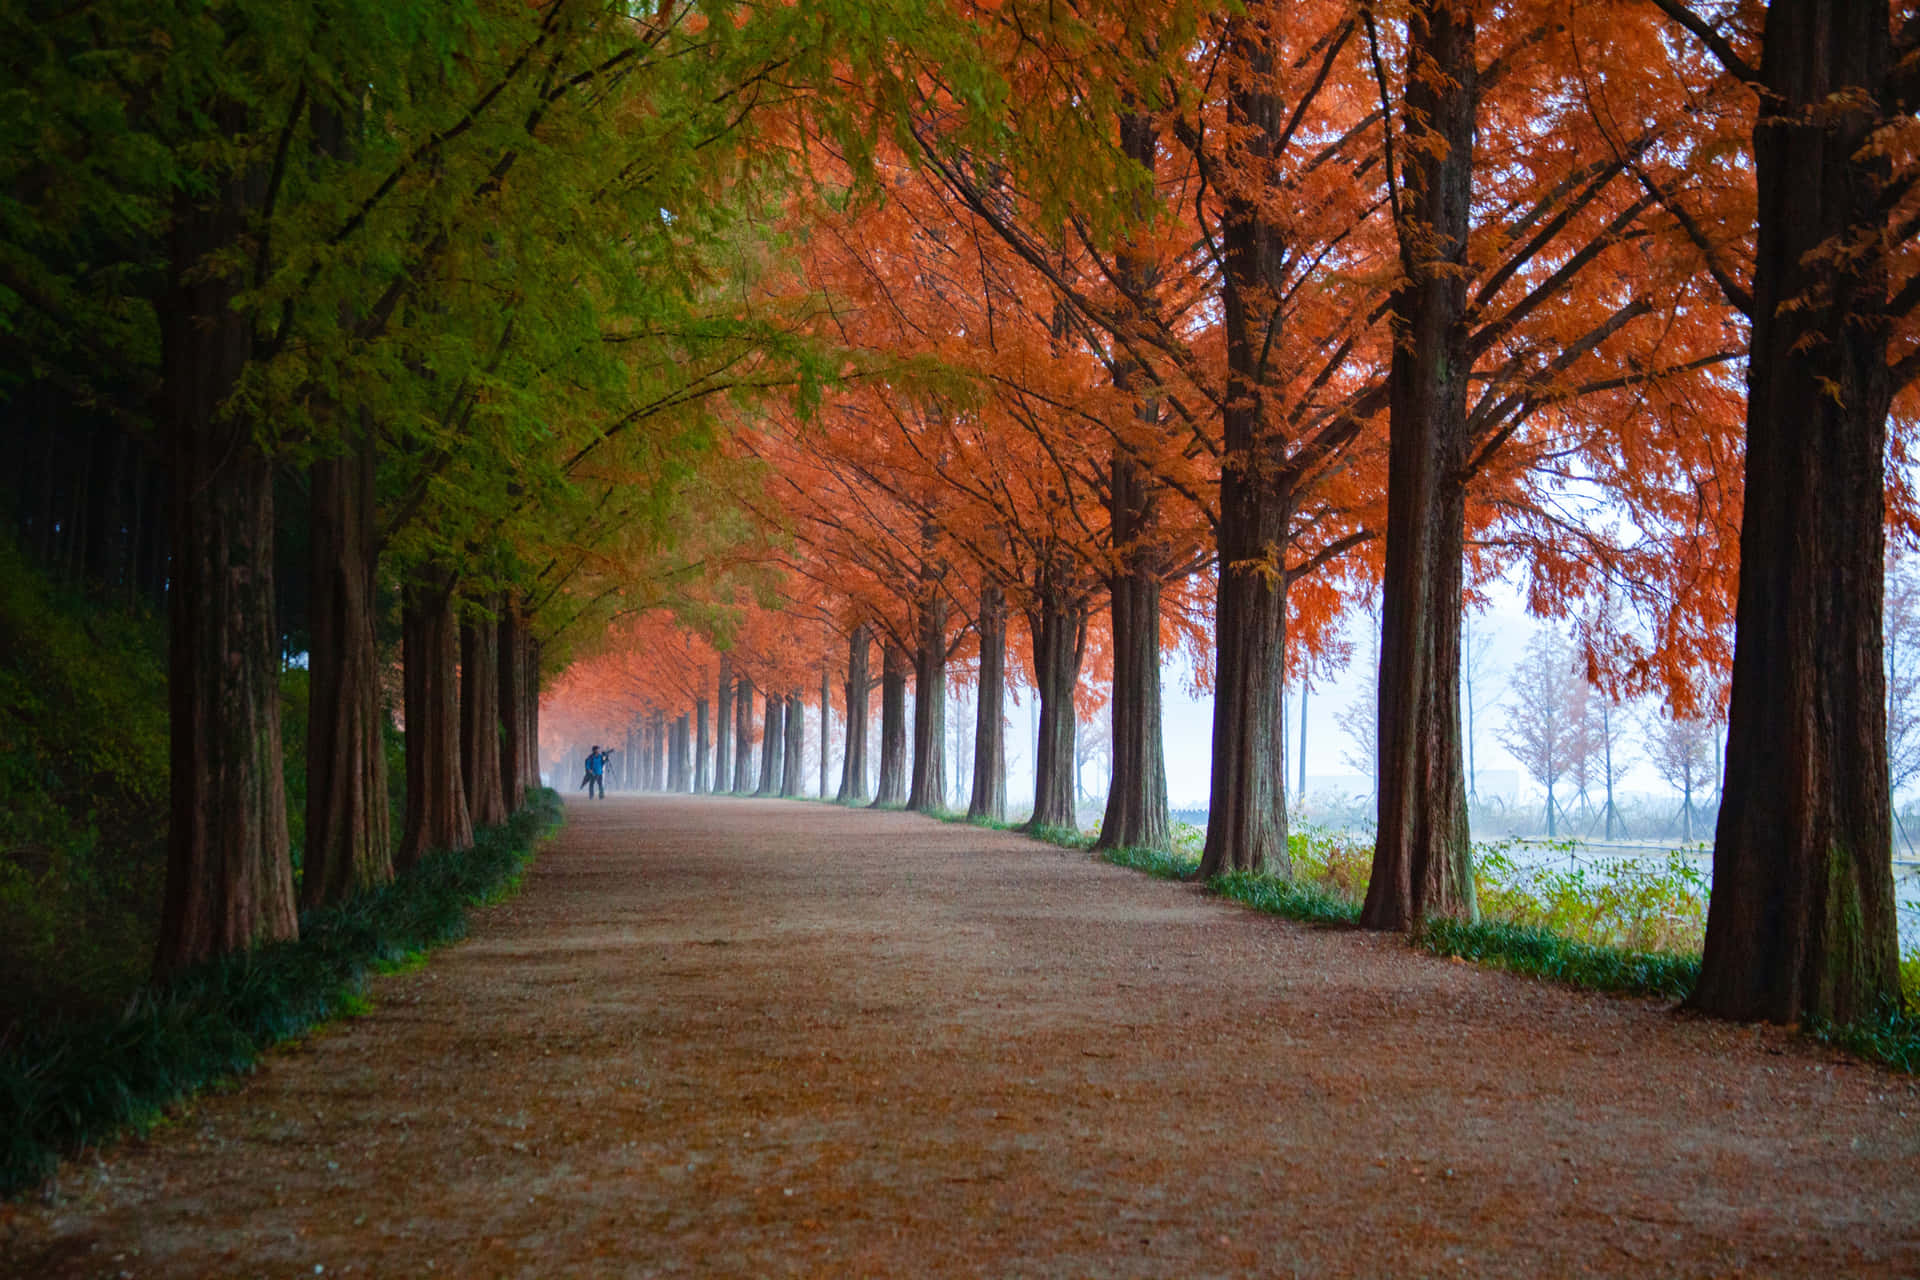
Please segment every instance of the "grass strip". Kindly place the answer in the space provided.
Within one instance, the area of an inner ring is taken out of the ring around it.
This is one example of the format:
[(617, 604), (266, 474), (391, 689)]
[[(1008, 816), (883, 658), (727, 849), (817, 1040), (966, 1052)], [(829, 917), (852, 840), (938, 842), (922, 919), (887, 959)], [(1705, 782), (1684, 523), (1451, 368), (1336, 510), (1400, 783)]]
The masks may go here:
[(1355, 925), (1361, 912), (1358, 904), (1311, 884), (1244, 872), (1230, 872), (1215, 877), (1207, 883), (1212, 891), (1262, 912), (1308, 923), (1332, 925)]
[(1433, 917), (1415, 939), (1415, 944), (1436, 956), (1461, 958), (1590, 990), (1683, 1000), (1693, 989), (1699, 977), (1700, 957), (1694, 954), (1632, 951), (1573, 940), (1537, 927), (1494, 921), (1469, 922)]
[(1908, 1074), (1920, 1074), (1920, 1014), (1907, 1010), (1894, 1010), (1875, 1020), (1863, 1021), (1844, 1026), (1822, 1023), (1809, 1024), (1805, 1029), (1815, 1040), (1834, 1046)]
[(474, 849), (431, 854), (389, 884), (302, 917), (299, 940), (268, 945), (196, 966), (164, 987), (140, 996), (122, 1015), (31, 1032), (0, 1060), (0, 1197), (12, 1197), (41, 1183), (61, 1157), (130, 1127), (143, 1132), (160, 1120), (164, 1107), (218, 1080), (250, 1069), (264, 1049), (338, 1016), (365, 1011), (368, 974), (414, 963), (422, 951), (458, 940), (466, 934), (469, 908), (499, 901), (516, 889), (539, 839), (559, 824), (560, 798), (546, 789), (508, 823), (477, 832)]

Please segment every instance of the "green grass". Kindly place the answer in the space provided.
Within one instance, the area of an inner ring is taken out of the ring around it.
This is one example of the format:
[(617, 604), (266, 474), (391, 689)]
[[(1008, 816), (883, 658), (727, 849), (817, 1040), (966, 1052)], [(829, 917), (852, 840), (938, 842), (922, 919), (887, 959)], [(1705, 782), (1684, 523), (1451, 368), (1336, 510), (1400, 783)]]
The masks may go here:
[(1262, 912), (1308, 923), (1334, 925), (1356, 925), (1359, 914), (1359, 904), (1339, 896), (1311, 882), (1243, 872), (1231, 872), (1212, 878), (1207, 885), (1214, 892)]
[(1435, 917), (1415, 938), (1415, 944), (1435, 955), (1465, 959), (1590, 990), (1681, 999), (1691, 992), (1698, 978), (1700, 963), (1698, 954), (1636, 951), (1571, 939), (1540, 927), (1501, 921), (1470, 922)]
[(1199, 859), (1177, 852), (1148, 849), (1124, 848), (1102, 851), (1100, 859), (1114, 865), (1143, 872), (1157, 878), (1175, 880), (1191, 880), (1198, 873)]
[(469, 908), (495, 901), (520, 881), (538, 839), (559, 823), (560, 797), (548, 790), (505, 825), (480, 831), (472, 851), (431, 854), (391, 884), (302, 918), (300, 939), (212, 961), (143, 996), (122, 1014), (41, 1029), (25, 1037), (0, 1060), (0, 1196), (12, 1196), (39, 1183), (61, 1156), (130, 1128), (150, 1129), (166, 1106), (202, 1087), (250, 1068), (264, 1049), (333, 1018), (366, 1012), (369, 973), (415, 964), (423, 952), (465, 936)]
[(1807, 1033), (1820, 1042), (1830, 1044), (1907, 1074), (1920, 1074), (1920, 1018), (1909, 995), (1907, 1009), (1889, 1012), (1878, 1019), (1842, 1026), (1820, 1023), (1807, 1026)]

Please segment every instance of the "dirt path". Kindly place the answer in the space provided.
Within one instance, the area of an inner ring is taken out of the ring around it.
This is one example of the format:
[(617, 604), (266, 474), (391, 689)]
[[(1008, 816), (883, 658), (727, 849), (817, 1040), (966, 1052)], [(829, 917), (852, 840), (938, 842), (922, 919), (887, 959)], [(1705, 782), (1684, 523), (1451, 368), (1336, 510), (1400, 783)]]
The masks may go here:
[(616, 798), (578, 805), (514, 902), (483, 915), (470, 941), (375, 987), (375, 1011), (277, 1054), (239, 1091), (203, 1100), (162, 1132), (66, 1171), (56, 1206), (16, 1212), (0, 1260), (21, 1276), (612, 1275), (1920, 1275), (1920, 1088), (1776, 1033), (1676, 1018), (1650, 1002), (1593, 997), (1412, 953), (1390, 939), (1291, 925), (1025, 839), (911, 817), (772, 802)]

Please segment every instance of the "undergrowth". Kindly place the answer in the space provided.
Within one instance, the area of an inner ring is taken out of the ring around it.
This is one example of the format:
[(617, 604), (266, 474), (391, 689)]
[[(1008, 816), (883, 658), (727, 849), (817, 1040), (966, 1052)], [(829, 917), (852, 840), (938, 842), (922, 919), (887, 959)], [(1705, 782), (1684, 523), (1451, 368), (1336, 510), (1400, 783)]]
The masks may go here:
[(300, 938), (209, 962), (138, 998), (122, 1014), (36, 1029), (0, 1057), (0, 1197), (37, 1185), (61, 1156), (129, 1127), (144, 1130), (158, 1121), (163, 1107), (216, 1080), (249, 1069), (262, 1050), (332, 1018), (366, 1012), (368, 974), (417, 964), (422, 953), (465, 936), (469, 907), (497, 901), (520, 881), (538, 839), (559, 823), (560, 799), (552, 790), (541, 790), (529, 807), (501, 826), (480, 831), (471, 851), (431, 854), (392, 882), (345, 903), (302, 916)]
[(0, 535), (0, 975), (0, 1044), (11, 1026), (32, 1021), (48, 1008), (108, 1010), (141, 984), (153, 952), (157, 909), (164, 880), (168, 763), (164, 618), (99, 602), (36, 572), (11, 536)]

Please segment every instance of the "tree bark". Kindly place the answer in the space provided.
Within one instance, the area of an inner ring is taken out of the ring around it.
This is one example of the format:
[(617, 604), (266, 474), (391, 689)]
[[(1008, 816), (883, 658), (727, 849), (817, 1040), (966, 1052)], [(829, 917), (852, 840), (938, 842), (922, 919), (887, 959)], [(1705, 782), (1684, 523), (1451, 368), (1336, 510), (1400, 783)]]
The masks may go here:
[(763, 729), (759, 784), (755, 795), (765, 797), (775, 795), (781, 779), (784, 750), (784, 700), (777, 694), (766, 692), (763, 696)]
[(1713, 883), (1700, 982), (1689, 1003), (1699, 1011), (1740, 1020), (1859, 1019), (1892, 1007), (1898, 993), (1883, 669), (1884, 459), (1889, 404), (1886, 154), (1868, 145), (1891, 98), (1889, 12), (1885, 0), (1773, 0), (1768, 11), (1753, 151), (1758, 188), (1758, 231), (1749, 380), (1745, 498), (1725, 786), (1716, 835)]
[(1378, 676), (1378, 836), (1361, 924), (1379, 930), (1417, 930), (1429, 916), (1476, 917), (1459, 703), (1469, 358), (1466, 287), (1477, 91), (1474, 18), (1469, 7), (1449, 0), (1418, 0), (1410, 17), (1410, 71), (1405, 88), (1405, 174), (1396, 227), (1407, 272), (1392, 301), (1395, 341), (1390, 362), (1388, 499)]
[(831, 702), (831, 684), (830, 661), (823, 659), (821, 670), (820, 699), (820, 722), (819, 797), (825, 799), (829, 793), (829, 769)]
[(780, 794), (788, 798), (802, 794), (802, 762), (804, 743), (804, 704), (798, 692), (787, 695), (784, 717), (785, 743), (783, 755), (783, 767)]
[[(1111, 708), (1111, 770), (1107, 802), (1095, 848), (1167, 848), (1172, 838), (1166, 790), (1160, 683), (1160, 607), (1162, 550), (1155, 537), (1158, 520), (1155, 481), (1123, 449), (1116, 447), (1111, 455), (1108, 500), (1110, 535), (1116, 566), (1108, 581), (1114, 650)], [(1149, 175), (1154, 172), (1158, 148), (1154, 118), (1148, 113), (1122, 113), (1119, 124), (1123, 153)], [(1116, 390), (1136, 392), (1135, 417), (1145, 428), (1157, 425), (1159, 412), (1136, 362), (1125, 358), (1116, 363), (1113, 379)], [(1117, 255), (1116, 268), (1126, 288), (1143, 299), (1150, 294), (1154, 281), (1154, 263), (1131, 248)], [(1141, 203), (1134, 216), (1145, 224), (1150, 211)]]
[(392, 849), (375, 620), (377, 547), (374, 445), (363, 421), (347, 455), (320, 459), (311, 465), (311, 582), (309, 654), (310, 693), (307, 750), (307, 800), (300, 900), (304, 908), (337, 902), (393, 878)]
[(732, 775), (733, 703), (734, 680), (730, 655), (722, 654), (720, 658), (716, 703), (713, 793), (719, 793), (728, 790)]
[(1005, 597), (999, 585), (987, 578), (982, 584), (977, 623), (980, 647), (980, 668), (977, 689), (972, 791), (968, 812), (969, 820), (1006, 821), (1006, 783), (1004, 710), (1007, 611)]
[(1036, 750), (1035, 808), (1025, 828), (1033, 831), (1078, 829), (1073, 791), (1077, 717), (1075, 695), (1086, 642), (1088, 615), (1086, 604), (1069, 596), (1053, 577), (1041, 581), (1040, 607), (1029, 615), (1040, 708)]
[(749, 794), (752, 786), (752, 706), (753, 684), (747, 676), (741, 674), (737, 679), (735, 696), (736, 732), (733, 790), (735, 794)]
[(945, 809), (946, 765), (946, 625), (948, 606), (944, 596), (934, 595), (922, 602), (917, 611), (918, 633), (914, 658), (915, 676), (915, 711), (910, 789), (906, 808), (918, 812), (937, 812)]
[(541, 787), (539, 752), (540, 671), (542, 660), (542, 642), (527, 630), (522, 647), (525, 663), (524, 686), (526, 693), (523, 703), (526, 726), (524, 735), (529, 748), (524, 754), (524, 762), (527, 773), (525, 785), (529, 791)]
[(709, 794), (712, 790), (710, 768), (710, 708), (708, 699), (701, 697), (696, 700), (694, 758), (692, 789), (694, 794)]
[(460, 769), (460, 718), (456, 683), (457, 635), (449, 576), (416, 580), (405, 591), (402, 616), (407, 782), (407, 826), (395, 859), (397, 868), (410, 867), (431, 850), (465, 850), (473, 845), (473, 831)]
[(1153, 527), (1150, 492), (1137, 466), (1117, 455), (1111, 466), (1110, 513), (1120, 567), (1108, 581), (1114, 646), (1111, 715), (1112, 767), (1106, 806), (1095, 848), (1167, 848), (1172, 840), (1165, 775), (1160, 680), (1160, 582), (1157, 549), (1147, 542)]
[(516, 601), (507, 599), (497, 624), (499, 663), (499, 707), (502, 730), (500, 766), (503, 802), (509, 815), (526, 807), (528, 791), (538, 786), (537, 742), (530, 740), (528, 701), (533, 695), (528, 683), (527, 630)]
[(656, 792), (666, 792), (669, 788), (668, 767), (667, 724), (663, 710), (655, 709), (652, 713), (648, 736), (650, 772), (643, 785)]
[(477, 827), (494, 826), (505, 822), (510, 815), (505, 806), (505, 791), (500, 768), (500, 718), (498, 713), (499, 659), (497, 626), (491, 621), (474, 620), (463, 624), (460, 629), (461, 659), (461, 688), (460, 697), (462, 778), (472, 823)]
[(902, 807), (907, 795), (907, 740), (905, 720), (905, 685), (908, 666), (905, 654), (896, 643), (890, 639), (883, 641), (881, 751), (877, 792), (872, 808)]
[(848, 670), (845, 694), (847, 707), (842, 779), (837, 799), (840, 803), (861, 803), (867, 800), (867, 746), (870, 693), (870, 638), (866, 624), (859, 624), (850, 632)]
[[(244, 274), (223, 263), (245, 239), (263, 193), (259, 175), (245, 172), (224, 177), (204, 199), (185, 183), (175, 199), (168, 287), (162, 307), (162, 420), (171, 479), (172, 559), (169, 601), (170, 816), (166, 886), (154, 968), (162, 978), (209, 956), (297, 934), (282, 768), (273, 571), (273, 475), (270, 461), (253, 446), (250, 423), (225, 404), (252, 353), (253, 317), (234, 303), (245, 285)], [(225, 131), (236, 136), (245, 125), (239, 108), (219, 112)]]
[(1199, 873), (1204, 877), (1230, 871), (1289, 873), (1281, 706), (1285, 650), (1286, 545), (1293, 501), (1277, 445), (1265, 423), (1266, 352), (1285, 349), (1274, 307), (1284, 248), (1269, 209), (1270, 166), (1283, 115), (1274, 85), (1272, 45), (1250, 16), (1229, 18), (1229, 42), (1235, 55), (1228, 91), (1229, 122), (1247, 131), (1245, 174), (1223, 198), (1221, 302), (1226, 334), (1227, 394), (1223, 415), (1223, 442), (1217, 546), (1215, 704), (1208, 832)]

